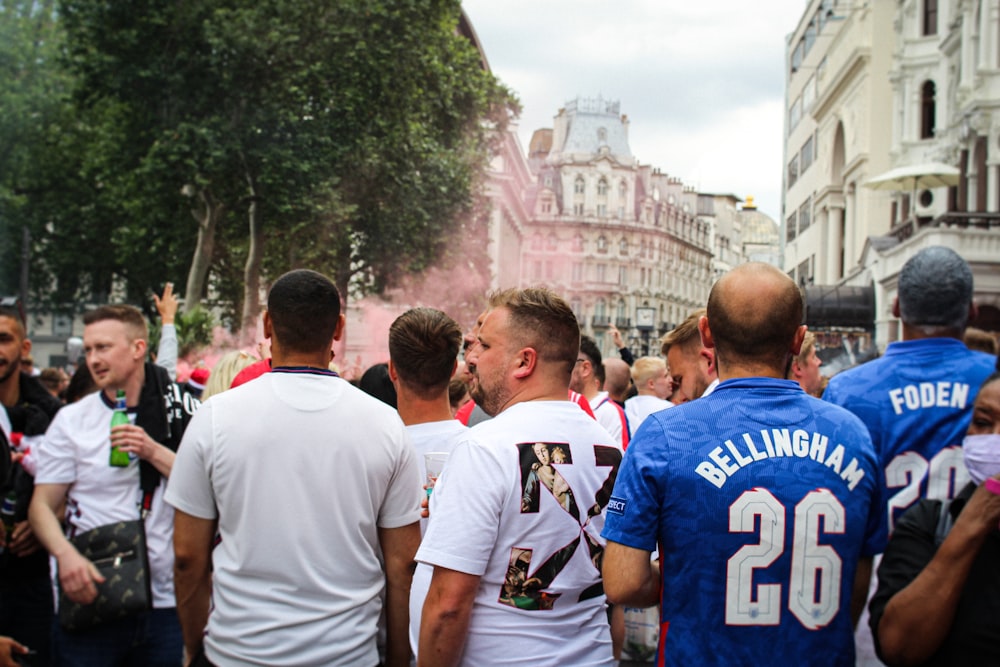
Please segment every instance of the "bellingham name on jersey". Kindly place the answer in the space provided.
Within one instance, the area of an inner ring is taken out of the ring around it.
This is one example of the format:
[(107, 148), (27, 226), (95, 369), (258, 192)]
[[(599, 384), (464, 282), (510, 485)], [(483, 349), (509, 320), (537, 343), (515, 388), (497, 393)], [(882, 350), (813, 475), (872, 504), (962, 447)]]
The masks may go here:
[(922, 382), (918, 384), (911, 384), (889, 390), (888, 394), (894, 411), (896, 415), (903, 415), (904, 409), (912, 411), (925, 408), (940, 407), (964, 410), (967, 406), (970, 390), (969, 385), (965, 383), (942, 381), (938, 382)]
[(723, 445), (716, 447), (708, 454), (708, 458), (697, 465), (695, 472), (721, 490), (727, 480), (742, 468), (762, 460), (781, 457), (808, 458), (830, 468), (844, 480), (852, 492), (865, 475), (856, 458), (852, 457), (844, 467), (845, 449), (840, 443), (829, 449), (829, 437), (817, 432), (810, 433), (801, 429), (784, 429), (772, 428), (753, 433), (743, 433), (739, 438), (726, 440)]

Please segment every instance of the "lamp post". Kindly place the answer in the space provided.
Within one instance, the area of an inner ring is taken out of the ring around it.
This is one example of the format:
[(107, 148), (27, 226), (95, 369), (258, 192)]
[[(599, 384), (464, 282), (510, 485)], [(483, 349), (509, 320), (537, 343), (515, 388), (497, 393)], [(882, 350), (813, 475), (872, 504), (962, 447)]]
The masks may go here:
[(654, 327), (654, 323), (656, 312), (655, 308), (647, 306), (642, 306), (636, 308), (636, 328), (640, 331), (642, 338), (642, 356), (649, 356), (649, 341), (650, 333)]

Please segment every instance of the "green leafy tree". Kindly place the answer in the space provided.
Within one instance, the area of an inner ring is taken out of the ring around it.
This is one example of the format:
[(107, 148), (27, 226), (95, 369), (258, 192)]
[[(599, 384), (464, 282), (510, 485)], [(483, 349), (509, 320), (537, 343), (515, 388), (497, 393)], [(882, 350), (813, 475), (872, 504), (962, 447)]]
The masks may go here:
[(308, 266), (332, 274), (346, 295), (379, 292), (442, 259), (459, 222), (470, 216), (492, 136), (517, 108), (511, 94), (480, 66), (477, 50), (455, 30), (461, 11), (457, 0), (266, 0), (204, 0), (198, 3), (157, 3), (146, 0), (63, 0), (60, 11), (67, 34), (66, 60), (77, 83), (76, 106), (87, 122), (83, 183), (102, 184), (90, 198), (86, 219), (101, 233), (110, 224), (111, 257), (103, 256), (136, 297), (168, 275), (177, 277), (180, 258), (187, 257), (186, 308), (195, 306), (208, 288), (233, 306), (233, 320), (255, 325), (261, 282), (291, 267)]

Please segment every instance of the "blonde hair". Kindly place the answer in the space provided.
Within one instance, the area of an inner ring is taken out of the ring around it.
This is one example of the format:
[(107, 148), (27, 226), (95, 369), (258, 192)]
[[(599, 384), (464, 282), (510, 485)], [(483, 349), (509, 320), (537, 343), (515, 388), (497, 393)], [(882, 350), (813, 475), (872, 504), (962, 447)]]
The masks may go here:
[(234, 378), (240, 371), (258, 361), (251, 355), (239, 350), (233, 350), (223, 355), (215, 365), (210, 374), (200, 399), (203, 403), (213, 395), (221, 393), (229, 389)]
[(815, 349), (816, 339), (815, 335), (812, 331), (807, 331), (803, 339), (799, 354), (795, 358), (796, 363), (801, 367), (805, 365), (810, 353)]
[(660, 357), (647, 356), (639, 358), (635, 361), (631, 370), (631, 376), (637, 388), (644, 385), (648, 381), (666, 370), (666, 362)]
[(670, 348), (676, 346), (686, 350), (701, 345), (701, 339), (698, 324), (701, 317), (706, 315), (708, 309), (704, 308), (700, 308), (692, 312), (682, 323), (662, 337), (661, 342), (661, 353), (666, 356)]

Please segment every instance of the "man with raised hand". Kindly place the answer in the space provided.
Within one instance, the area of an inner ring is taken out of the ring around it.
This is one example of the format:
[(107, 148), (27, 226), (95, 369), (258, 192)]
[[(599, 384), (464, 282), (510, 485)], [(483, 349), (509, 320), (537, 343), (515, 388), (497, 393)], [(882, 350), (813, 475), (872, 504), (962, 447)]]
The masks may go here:
[[(750, 664), (848, 666), (854, 664), (853, 625), (863, 603), (880, 511), (876, 458), (865, 426), (846, 410), (809, 398), (796, 383), (783, 378), (791, 357), (799, 351), (804, 333), (802, 296), (787, 275), (767, 264), (749, 263), (724, 275), (711, 290), (706, 315), (699, 320), (700, 338), (714, 353), (721, 382), (712, 395), (648, 416), (624, 458), (609, 507), (604, 536), (609, 541), (603, 569), (609, 601), (632, 606), (662, 605), (658, 664), (709, 665)], [(650, 555), (659, 546), (660, 565), (651, 567)]]
[(271, 338), (272, 370), (253, 381), (213, 397), (195, 417), (181, 447), (166, 498), (176, 509), (175, 536), (177, 600), (185, 645), (193, 664), (378, 665), (376, 631), (384, 588), (387, 638), (385, 665), (401, 667), (409, 664), (407, 603), (414, 555), (419, 540), (420, 486), (418, 468), (401, 420), (392, 408), (367, 395), (329, 371), (332, 343), (341, 337), (345, 322), (337, 289), (329, 279), (313, 271), (297, 270), (282, 275), (271, 287), (263, 321), (265, 338)]
[(567, 389), (579, 348), (579, 326), (567, 302), (546, 289), (508, 290), (491, 295), (490, 306), (467, 359), (476, 378), (474, 399), (494, 418), (478, 426), (454, 449), (430, 499), (430, 522), (416, 559), (435, 568), (423, 611), (418, 656), (419, 666), (477, 665), (606, 666), (613, 664), (611, 640), (599, 568), (604, 554), (599, 532), (621, 454), (620, 444), (567, 398)]

